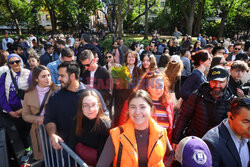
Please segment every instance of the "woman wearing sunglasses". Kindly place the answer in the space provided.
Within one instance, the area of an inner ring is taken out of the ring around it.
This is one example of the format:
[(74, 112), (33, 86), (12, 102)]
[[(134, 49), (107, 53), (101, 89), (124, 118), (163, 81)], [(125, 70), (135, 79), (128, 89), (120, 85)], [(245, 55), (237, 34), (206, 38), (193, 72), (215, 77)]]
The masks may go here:
[[(168, 137), (171, 142), (172, 135), (173, 123), (173, 117), (174, 113), (173, 108), (173, 103), (170, 99), (169, 90), (168, 88), (169, 82), (165, 74), (157, 70), (154, 71), (151, 71), (144, 74), (141, 80), (138, 84), (134, 91), (136, 91), (140, 89), (144, 89), (145, 90), (151, 95), (155, 109), (153, 113), (152, 112), (152, 116), (158, 124), (167, 129), (168, 133)], [(127, 100), (124, 104), (121, 114), (119, 125), (123, 124), (127, 121), (128, 117), (127, 118), (128, 110), (128, 102)]]
[(0, 79), (0, 104), (3, 109), (11, 118), (15, 124), (17, 130), (19, 134), (21, 140), (26, 150), (26, 154), (30, 153), (30, 147), (28, 141), (29, 132), (30, 126), (23, 120), (22, 116), (23, 106), (22, 104), (24, 96), (25, 91), (28, 89), (29, 85), (29, 79), (31, 78), (30, 71), (27, 69), (22, 68), (21, 63), (22, 65), (22, 59), (16, 54), (12, 54), (7, 57), (7, 63), (9, 67), (9, 69), (7, 72), (3, 73)]
[(42, 148), (42, 147), (38, 130), (39, 125), (43, 124), (43, 122), (45, 111), (45, 107), (48, 101), (50, 95), (57, 89), (59, 89), (57, 86), (52, 83), (50, 72), (48, 68), (42, 65), (37, 65), (39, 66), (34, 67), (32, 73), (32, 83), (28, 90), (26, 91), (24, 99), (22, 116), (25, 121), (33, 124), (32, 125), (30, 132), (32, 146), (34, 154), (33, 158), (36, 160), (43, 159)]
[(111, 71), (111, 67), (115, 67), (116, 68), (121, 67), (121, 65), (117, 63), (115, 63), (114, 56), (111, 52), (107, 52), (105, 57), (107, 64), (103, 66), (103, 67), (109, 71), (110, 73)]

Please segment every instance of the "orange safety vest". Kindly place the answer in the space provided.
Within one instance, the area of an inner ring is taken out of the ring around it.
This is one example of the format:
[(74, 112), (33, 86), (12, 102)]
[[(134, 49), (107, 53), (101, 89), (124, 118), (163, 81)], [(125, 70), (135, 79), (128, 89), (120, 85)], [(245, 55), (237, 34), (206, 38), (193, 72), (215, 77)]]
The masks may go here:
[[(112, 140), (115, 150), (115, 156), (113, 162), (113, 166), (116, 167), (120, 142), (122, 145), (122, 151), (120, 165), (122, 167), (137, 167), (139, 166), (138, 157), (138, 150), (135, 136), (134, 127), (133, 121), (130, 118), (123, 126), (122, 124), (123, 131), (121, 134), (120, 129), (118, 126), (110, 131), (111, 136)], [(160, 126), (151, 118), (149, 120), (149, 130), (150, 134), (149, 135), (148, 156), (148, 167), (163, 167), (164, 165), (163, 161), (165, 154), (167, 146), (167, 133), (166, 129)]]

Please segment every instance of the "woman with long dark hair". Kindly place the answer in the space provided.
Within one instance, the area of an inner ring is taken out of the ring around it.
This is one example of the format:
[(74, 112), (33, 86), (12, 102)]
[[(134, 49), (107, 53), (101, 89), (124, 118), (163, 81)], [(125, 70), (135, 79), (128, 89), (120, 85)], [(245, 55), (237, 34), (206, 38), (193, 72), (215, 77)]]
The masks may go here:
[(109, 133), (110, 123), (111, 125), (110, 119), (104, 114), (100, 99), (96, 92), (92, 90), (89, 90), (82, 93), (80, 97), (78, 105), (78, 109), (75, 122), (73, 123), (72, 136), (71, 134), (70, 144), (69, 144), (72, 149), (76, 151), (76, 152), (88, 165), (95, 166), (104, 146)]
[(42, 65), (39, 65), (33, 68), (32, 77), (32, 83), (28, 90), (26, 91), (24, 99), (22, 116), (25, 121), (33, 124), (32, 125), (30, 132), (31, 139), (33, 151), (34, 153), (34, 159), (39, 160), (39, 159), (43, 159), (42, 148), (42, 147), (38, 130), (39, 125), (43, 124), (43, 122), (45, 111), (45, 107), (48, 101), (50, 95), (57, 89), (59, 89), (60, 88), (53, 84), (51, 79), (50, 72), (48, 68)]

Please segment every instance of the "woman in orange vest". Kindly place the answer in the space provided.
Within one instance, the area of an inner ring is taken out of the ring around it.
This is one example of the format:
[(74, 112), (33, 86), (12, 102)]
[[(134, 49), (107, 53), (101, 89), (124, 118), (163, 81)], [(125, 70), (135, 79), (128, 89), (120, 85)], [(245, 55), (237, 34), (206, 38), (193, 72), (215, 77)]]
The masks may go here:
[(164, 166), (166, 165), (163, 161), (166, 155), (166, 151), (171, 149), (168, 139), (166, 129), (157, 124), (151, 116), (152, 112), (153, 114), (154, 106), (151, 97), (146, 91), (142, 90), (137, 91), (132, 93), (128, 99), (129, 113), (129, 119), (124, 125), (115, 128), (110, 131), (110, 135), (105, 145), (102, 153), (96, 166), (109, 167), (113, 161), (113, 166), (124, 166), (137, 167), (154, 166), (152, 167)]

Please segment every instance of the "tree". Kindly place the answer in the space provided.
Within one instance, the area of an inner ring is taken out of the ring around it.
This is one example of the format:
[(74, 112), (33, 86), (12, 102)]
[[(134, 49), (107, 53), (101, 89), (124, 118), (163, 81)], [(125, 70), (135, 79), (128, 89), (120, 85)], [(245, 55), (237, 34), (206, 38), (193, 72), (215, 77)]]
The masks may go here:
[(192, 35), (193, 25), (194, 20), (195, 8), (197, 0), (177, 0), (177, 2), (179, 5), (182, 13), (183, 13), (186, 23), (186, 28), (187, 34)]

